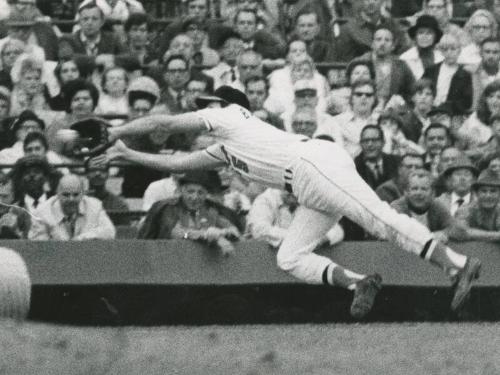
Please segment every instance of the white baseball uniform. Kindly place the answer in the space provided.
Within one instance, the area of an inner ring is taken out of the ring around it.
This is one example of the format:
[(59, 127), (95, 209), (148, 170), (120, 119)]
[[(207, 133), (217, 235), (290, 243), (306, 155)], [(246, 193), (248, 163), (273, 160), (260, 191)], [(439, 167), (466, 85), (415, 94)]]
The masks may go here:
[(335, 143), (319, 140), (311, 140), (305, 136), (283, 132), (262, 121), (240, 106), (232, 104), (224, 108), (214, 108), (204, 109), (197, 112), (218, 144), (206, 148), (206, 152), (214, 158), (227, 162), (238, 172), (252, 180), (271, 187), (292, 190), (300, 203), (287, 235), (278, 251), (277, 258), (279, 267), (306, 282), (316, 284), (324, 282), (332, 283), (330, 279), (325, 279), (325, 269), (334, 264), (330, 259), (313, 253), (314, 248), (325, 234), (342, 216), (346, 216), (380, 238), (394, 241), (403, 248), (425, 258), (429, 247), (433, 244), (431, 232), (424, 226), (403, 214), (399, 214), (379, 198), (357, 173), (353, 161), (346, 151)]

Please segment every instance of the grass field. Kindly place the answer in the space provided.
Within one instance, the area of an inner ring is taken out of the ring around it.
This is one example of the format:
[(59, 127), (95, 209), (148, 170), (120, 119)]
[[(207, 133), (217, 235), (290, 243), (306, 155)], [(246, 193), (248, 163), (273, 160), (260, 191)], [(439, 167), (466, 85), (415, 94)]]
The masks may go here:
[(6, 321), (0, 323), (1, 360), (0, 374), (32, 375), (61, 374), (101, 375), (105, 374), (220, 375), (264, 375), (285, 374), (289, 375), (376, 374), (436, 374), (500, 375), (500, 324), (420, 324), (297, 325), (243, 326), (90, 328), (70, 327)]

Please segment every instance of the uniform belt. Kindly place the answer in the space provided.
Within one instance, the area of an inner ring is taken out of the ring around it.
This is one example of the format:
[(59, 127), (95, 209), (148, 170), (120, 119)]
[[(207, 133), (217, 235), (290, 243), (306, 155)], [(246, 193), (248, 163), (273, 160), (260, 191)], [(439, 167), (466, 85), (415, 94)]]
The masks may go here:
[(292, 183), (293, 174), (291, 170), (289, 169), (285, 169), (284, 180), (284, 187), (286, 191), (292, 194), (293, 194)]

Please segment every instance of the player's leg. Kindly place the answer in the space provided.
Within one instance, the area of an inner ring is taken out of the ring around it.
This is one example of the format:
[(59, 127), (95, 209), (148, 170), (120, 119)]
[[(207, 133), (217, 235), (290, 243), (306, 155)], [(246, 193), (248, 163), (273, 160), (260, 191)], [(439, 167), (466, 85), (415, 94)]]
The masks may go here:
[(335, 214), (329, 215), (300, 205), (294, 214), (294, 218), (289, 228), (286, 236), (279, 249), (277, 256), (277, 261), (280, 268), (301, 280), (309, 283), (334, 285), (349, 289), (354, 291), (354, 298), (351, 307), (351, 314), (356, 318), (361, 319), (371, 310), (377, 293), (381, 287), (381, 278), (377, 275), (366, 276), (354, 272), (334, 263), (331, 259), (315, 254), (313, 251), (325, 235), (339, 220), (340, 216)]
[(300, 203), (307, 206), (341, 214), (348, 217), (379, 238), (394, 241), (404, 249), (414, 253), (447, 271), (451, 275), (458, 275), (458, 281), (454, 300), (451, 305), (453, 309), (459, 308), (468, 294), (472, 280), (477, 277), (480, 265), (477, 259), (472, 258), (469, 262), (467, 257), (454, 251), (447, 246), (433, 240), (432, 235), (426, 227), (406, 215), (398, 213), (385, 202), (381, 201), (374, 192), (355, 171), (352, 161), (339, 161), (345, 164), (341, 167), (333, 164), (304, 162), (294, 172), (294, 190), (299, 196)]

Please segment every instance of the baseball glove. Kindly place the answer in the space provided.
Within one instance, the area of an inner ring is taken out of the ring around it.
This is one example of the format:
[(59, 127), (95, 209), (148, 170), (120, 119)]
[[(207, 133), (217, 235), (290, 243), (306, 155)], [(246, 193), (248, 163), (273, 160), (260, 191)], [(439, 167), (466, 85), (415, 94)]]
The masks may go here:
[(90, 117), (76, 122), (71, 125), (70, 129), (75, 130), (79, 136), (77, 141), (73, 149), (73, 156), (78, 157), (96, 156), (104, 152), (110, 146), (108, 129), (111, 125), (102, 119), (94, 117)]

